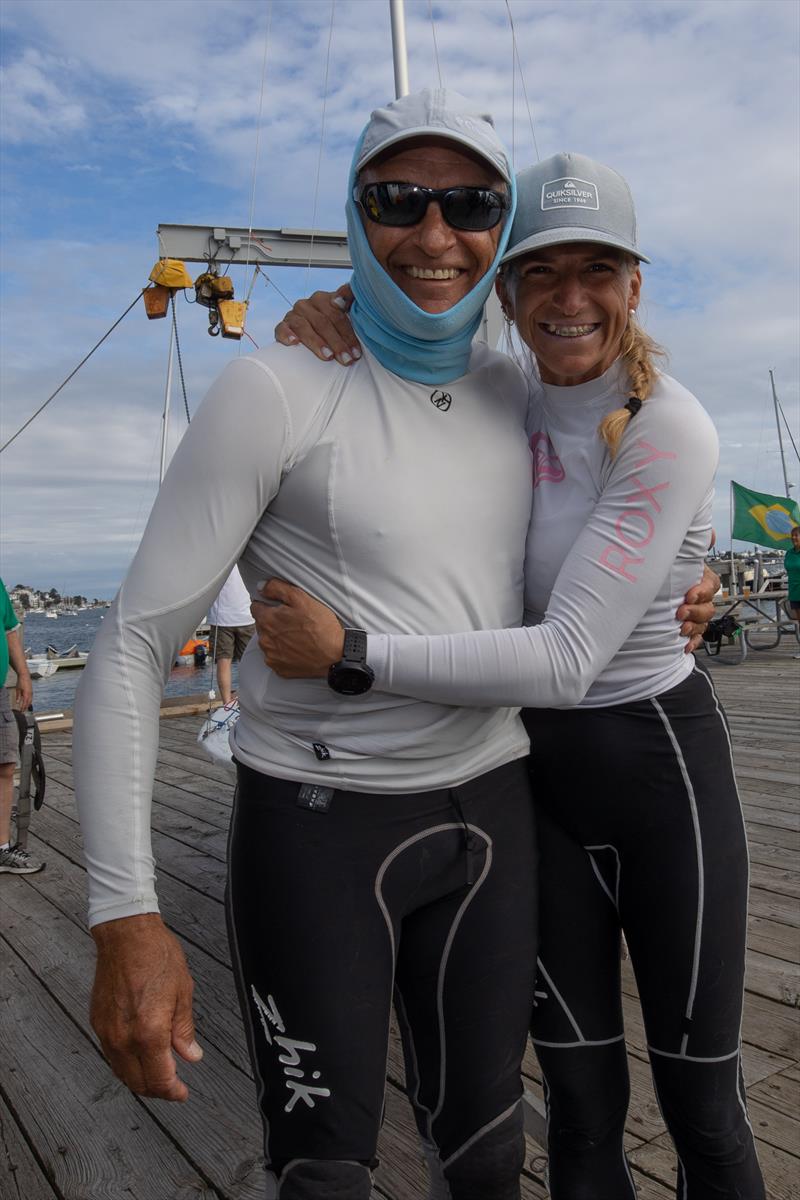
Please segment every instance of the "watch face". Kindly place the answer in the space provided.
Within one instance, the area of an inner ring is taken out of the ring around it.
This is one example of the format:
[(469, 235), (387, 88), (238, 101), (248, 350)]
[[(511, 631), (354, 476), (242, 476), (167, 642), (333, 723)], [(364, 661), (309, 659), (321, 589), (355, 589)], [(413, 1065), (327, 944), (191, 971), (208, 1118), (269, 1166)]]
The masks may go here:
[(368, 666), (350, 666), (338, 664), (330, 669), (328, 680), (329, 686), (338, 693), (345, 695), (356, 695), (363, 694), (371, 688), (374, 678), (374, 674)]

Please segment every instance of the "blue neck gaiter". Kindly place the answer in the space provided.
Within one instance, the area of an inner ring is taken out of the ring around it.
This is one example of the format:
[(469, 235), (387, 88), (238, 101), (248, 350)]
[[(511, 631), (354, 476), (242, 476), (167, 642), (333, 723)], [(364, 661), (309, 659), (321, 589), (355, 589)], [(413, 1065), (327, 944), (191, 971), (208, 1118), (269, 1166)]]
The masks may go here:
[(349, 249), (353, 266), (351, 284), (355, 300), (348, 314), (361, 341), (385, 368), (403, 378), (424, 383), (439, 384), (454, 380), (467, 372), (473, 338), (479, 326), (483, 307), (493, 287), (495, 275), (509, 239), (517, 200), (515, 179), (511, 183), (511, 207), (506, 216), (495, 257), (489, 270), (468, 294), (452, 308), (443, 313), (430, 314), (415, 305), (380, 265), (371, 250), (363, 225), (359, 208), (353, 197), (357, 174), (356, 169), (363, 139), (363, 133), (354, 154), (350, 172), (346, 210)]

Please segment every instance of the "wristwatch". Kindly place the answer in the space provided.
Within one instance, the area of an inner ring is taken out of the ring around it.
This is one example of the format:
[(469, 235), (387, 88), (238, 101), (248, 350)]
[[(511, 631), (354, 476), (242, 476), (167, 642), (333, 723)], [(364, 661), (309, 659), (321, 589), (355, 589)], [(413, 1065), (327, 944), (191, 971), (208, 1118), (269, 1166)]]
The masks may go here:
[(372, 687), (375, 677), (374, 672), (366, 662), (367, 646), (367, 633), (358, 629), (344, 628), (344, 646), (342, 659), (329, 668), (327, 680), (330, 688), (341, 695), (359, 695), (365, 693)]

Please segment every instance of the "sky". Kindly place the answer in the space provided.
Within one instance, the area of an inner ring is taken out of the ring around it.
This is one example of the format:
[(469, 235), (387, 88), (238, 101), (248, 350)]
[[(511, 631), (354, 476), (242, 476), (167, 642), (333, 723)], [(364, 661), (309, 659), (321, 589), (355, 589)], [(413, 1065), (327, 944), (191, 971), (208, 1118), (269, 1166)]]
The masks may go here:
[[(249, 226), (283, 226), (342, 230), (346, 175), (353, 144), (370, 110), (394, 96), (388, 2), (377, 0), (3, 0), (0, 6), (2, 258), (0, 262), (2, 443), (37, 410), (136, 297), (157, 257), (158, 223)], [(626, 175), (636, 199), (642, 249), (648, 256), (641, 313), (648, 331), (670, 351), (668, 371), (698, 396), (715, 421), (722, 442), (714, 520), (721, 548), (730, 546), (729, 480), (763, 492), (785, 493), (769, 377), (771, 368), (796, 447), (800, 445), (800, 307), (798, 291), (799, 5), (786, 0), (405, 0), (411, 88), (448, 85), (488, 105), (518, 167), (569, 149), (608, 163)], [(139, 303), (85, 366), (0, 458), (0, 572), (6, 582), (101, 597), (113, 595), (138, 544), (156, 491), (170, 322), (147, 321)], [(237, 342), (208, 338), (206, 313), (178, 298), (178, 324), (190, 412), (230, 357), (242, 352)], [(247, 329), (259, 346), (269, 342), (286, 300), (344, 280), (340, 273), (282, 268), (253, 286)], [(175, 447), (187, 423), (176, 374), (168, 446)], [(800, 465), (784, 431), (788, 480), (800, 494)], [(240, 267), (233, 277), (240, 296), (252, 282)]]

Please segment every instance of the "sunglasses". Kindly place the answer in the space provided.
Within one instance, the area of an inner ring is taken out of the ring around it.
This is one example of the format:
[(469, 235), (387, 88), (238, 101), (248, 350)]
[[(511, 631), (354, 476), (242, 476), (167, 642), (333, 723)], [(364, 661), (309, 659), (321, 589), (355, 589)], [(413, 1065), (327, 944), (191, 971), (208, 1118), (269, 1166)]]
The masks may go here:
[(432, 200), (439, 205), (443, 218), (452, 228), (464, 231), (486, 231), (495, 227), (510, 208), (510, 199), (508, 195), (488, 188), (463, 186), (444, 189), (434, 189), (408, 183), (393, 182), (367, 184), (359, 191), (354, 189), (354, 200), (359, 203), (369, 219), (378, 224), (394, 227), (412, 226), (422, 221)]

